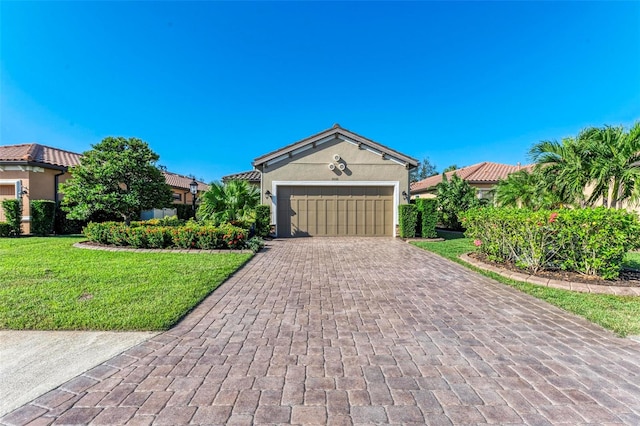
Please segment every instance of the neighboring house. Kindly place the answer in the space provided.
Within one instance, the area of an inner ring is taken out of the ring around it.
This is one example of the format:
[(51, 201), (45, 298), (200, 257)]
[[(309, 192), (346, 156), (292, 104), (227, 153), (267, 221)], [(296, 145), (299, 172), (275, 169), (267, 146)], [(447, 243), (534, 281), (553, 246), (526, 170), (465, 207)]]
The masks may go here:
[[(22, 197), (23, 207), (23, 233), (30, 233), (30, 200), (49, 200), (58, 202), (62, 195), (59, 191), (59, 184), (63, 183), (71, 176), (67, 169), (80, 163), (81, 154), (67, 151), (34, 143), (16, 145), (0, 146), (0, 201), (4, 199)], [(193, 200), (188, 188), (193, 178), (164, 171), (164, 175), (167, 182), (172, 188), (174, 196), (174, 204), (191, 204)], [(209, 186), (203, 182), (198, 181), (198, 193), (208, 190)], [(0, 222), (5, 221), (4, 211), (0, 207)]]
[(383, 145), (342, 128), (336, 124), (331, 128), (255, 159), (252, 165), (262, 173), (261, 188), (262, 203), (271, 204), (272, 222), (278, 237), (355, 235), (370, 236), (395, 236), (398, 223), (398, 205), (408, 203), (409, 171), (417, 166), (417, 160)]
[(242, 180), (246, 181), (250, 184), (255, 186), (259, 188), (261, 183), (261, 173), (256, 170), (250, 171), (242, 172), (225, 176), (222, 177), (222, 182), (226, 183), (233, 180)]
[[(166, 182), (172, 188), (173, 194), (173, 204), (192, 204), (193, 200), (193, 196), (190, 192), (190, 185), (193, 181), (193, 177), (173, 173), (167, 171), (163, 171)], [(197, 181), (198, 185), (198, 194), (205, 192), (209, 189), (209, 185), (201, 181)]]
[[(462, 179), (467, 181), (472, 187), (476, 188), (478, 198), (492, 198), (492, 192), (499, 181), (505, 178), (510, 174), (525, 169), (531, 171), (534, 165), (518, 166), (488, 162), (483, 162), (477, 164), (465, 167), (452, 171), (446, 173), (448, 181), (455, 174)], [(411, 184), (411, 198), (435, 198), (437, 191), (437, 185), (442, 182), (442, 174), (438, 174), (416, 182)]]
[[(22, 198), (23, 204), (23, 232), (29, 233), (31, 217), (30, 212), (30, 200), (45, 200), (58, 201), (60, 196), (59, 185), (69, 178), (68, 168), (79, 164), (80, 154), (46, 146), (34, 143), (16, 145), (0, 146), (0, 200), (11, 198)], [(4, 211), (0, 207), (0, 221), (5, 221)]]

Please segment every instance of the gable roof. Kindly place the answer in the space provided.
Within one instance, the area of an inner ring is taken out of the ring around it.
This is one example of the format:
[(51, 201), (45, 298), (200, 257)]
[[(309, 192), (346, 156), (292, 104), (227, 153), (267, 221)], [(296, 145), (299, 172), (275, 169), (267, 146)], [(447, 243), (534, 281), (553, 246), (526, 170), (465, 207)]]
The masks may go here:
[[(496, 183), (500, 180), (505, 178), (510, 174), (522, 170), (528, 170), (532, 169), (533, 165), (519, 166), (521, 165), (512, 166), (512, 165), (489, 162), (480, 163), (465, 167), (452, 171), (446, 173), (447, 179), (450, 179), (454, 174), (470, 183)], [(438, 174), (411, 184), (411, 193), (417, 193), (424, 192), (438, 185), (442, 180), (442, 174)]]
[(224, 176), (222, 177), (222, 181), (225, 182), (233, 180), (245, 180), (249, 182), (261, 182), (261, 172), (256, 170), (252, 170)]
[(79, 165), (81, 154), (76, 153), (35, 143), (24, 144), (0, 146), (0, 163), (40, 165), (40, 166), (58, 169), (65, 169), (69, 167)]
[[(162, 172), (165, 178), (166, 183), (172, 187), (186, 190), (190, 190), (190, 183), (193, 181), (193, 177), (190, 177), (162, 170)], [(206, 191), (209, 189), (209, 185), (201, 181), (197, 180), (198, 184), (198, 191)]]
[(375, 150), (380, 154), (394, 158), (398, 161), (405, 164), (409, 168), (415, 168), (418, 164), (417, 160), (374, 141), (343, 128), (339, 124), (335, 124), (333, 127), (272, 152), (256, 158), (253, 162), (253, 167), (260, 167), (298, 153), (310, 147), (314, 147), (322, 143), (337, 139), (345, 140), (361, 146)]

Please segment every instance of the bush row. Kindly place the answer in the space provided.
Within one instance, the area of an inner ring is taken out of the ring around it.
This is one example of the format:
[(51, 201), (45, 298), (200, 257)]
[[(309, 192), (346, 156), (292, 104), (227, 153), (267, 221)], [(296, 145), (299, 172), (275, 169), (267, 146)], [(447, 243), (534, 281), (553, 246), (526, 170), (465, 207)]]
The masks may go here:
[(545, 269), (558, 269), (599, 276), (605, 279), (614, 279), (618, 277), (625, 254), (632, 249), (640, 247), (640, 223), (636, 215), (622, 210), (600, 208), (548, 210), (531, 211), (527, 209), (505, 208), (477, 208), (471, 209), (461, 215), (463, 225), (467, 228), (466, 236), (473, 239), (478, 250), (486, 255), (491, 260), (501, 262), (512, 262), (521, 268), (534, 272)]
[(17, 236), (21, 235), (22, 231), (21, 220), (22, 222), (22, 204), (20, 199), (7, 199), (2, 201), (2, 207), (4, 211), (5, 215), (6, 221), (9, 227), (9, 236)]
[(414, 204), (399, 205), (400, 238), (412, 238), (419, 236), (426, 238), (433, 238), (437, 237), (436, 230), (437, 216), (436, 203), (436, 199), (417, 199)]
[(84, 233), (88, 240), (96, 243), (120, 246), (129, 246), (137, 248), (171, 248), (218, 249), (241, 249), (246, 247), (249, 234), (247, 230), (230, 224), (224, 224), (217, 227), (206, 225), (202, 225), (191, 222), (181, 226), (144, 225), (139, 223), (134, 226), (128, 226), (119, 222), (111, 222), (95, 223), (91, 222), (84, 229)]

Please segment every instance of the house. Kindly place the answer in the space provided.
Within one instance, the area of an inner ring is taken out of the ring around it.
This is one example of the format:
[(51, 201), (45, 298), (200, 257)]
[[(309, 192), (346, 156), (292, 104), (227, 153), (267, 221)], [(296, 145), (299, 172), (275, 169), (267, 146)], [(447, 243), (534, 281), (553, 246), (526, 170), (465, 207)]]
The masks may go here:
[[(500, 180), (505, 178), (510, 174), (522, 170), (532, 170), (533, 165), (520, 166), (519, 164), (515, 166), (490, 162), (483, 162), (445, 173), (448, 180), (455, 174), (462, 179), (467, 181), (472, 187), (476, 188), (478, 198), (492, 198), (492, 191)], [(435, 198), (437, 185), (442, 182), (442, 174), (437, 174), (411, 184), (411, 198)]]
[[(23, 232), (30, 233), (30, 200), (47, 200), (58, 201), (60, 197), (59, 184), (67, 180), (70, 176), (67, 168), (79, 164), (81, 155), (71, 152), (34, 143), (5, 146), (0, 146), (0, 200), (11, 198), (17, 198), (22, 197), (23, 203)], [(5, 221), (4, 211), (0, 207), (0, 222)]]
[[(58, 202), (62, 196), (58, 186), (72, 176), (67, 169), (80, 163), (81, 154), (34, 143), (0, 146), (0, 201), (4, 199), (22, 197), (23, 205), (23, 233), (30, 233), (30, 200), (50, 200)], [(189, 191), (189, 185), (193, 179), (179, 174), (163, 171), (167, 183), (173, 189), (174, 204), (192, 204), (192, 196)], [(203, 182), (198, 181), (198, 193), (208, 190), (209, 186)], [(5, 221), (4, 211), (0, 207), (0, 222)]]
[(356, 235), (361, 236), (395, 236), (398, 223), (398, 205), (409, 203), (409, 171), (418, 165), (418, 160), (336, 125), (331, 128), (256, 158), (252, 164), (261, 174), (261, 192), (262, 202), (271, 206), (272, 221), (277, 237)]
[(242, 180), (246, 181), (250, 184), (255, 186), (259, 188), (261, 183), (261, 173), (255, 169), (251, 171), (247, 171), (229, 175), (222, 177), (222, 182), (226, 183), (233, 180)]

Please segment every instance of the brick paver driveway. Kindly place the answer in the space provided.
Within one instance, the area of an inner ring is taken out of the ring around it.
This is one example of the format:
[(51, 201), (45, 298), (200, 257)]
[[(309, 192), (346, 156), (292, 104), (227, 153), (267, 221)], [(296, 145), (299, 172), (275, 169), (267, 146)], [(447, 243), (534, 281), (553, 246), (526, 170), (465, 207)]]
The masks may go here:
[(176, 327), (85, 373), (3, 418), (3, 423), (35, 423), (156, 424), (350, 423), (506, 424), (607, 423), (640, 424), (640, 343), (618, 338), (595, 325), (400, 241), (385, 239), (325, 239), (274, 241)]

